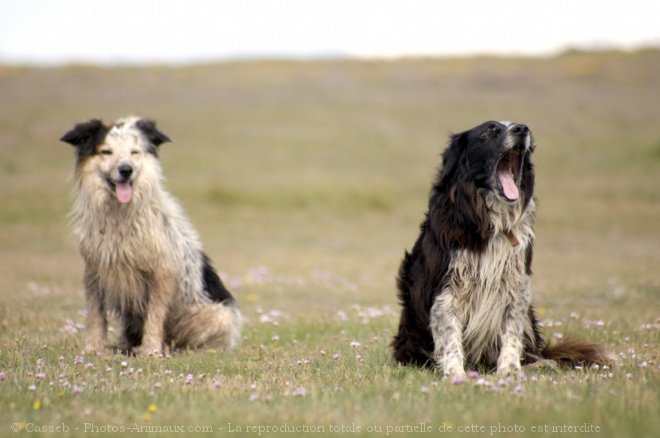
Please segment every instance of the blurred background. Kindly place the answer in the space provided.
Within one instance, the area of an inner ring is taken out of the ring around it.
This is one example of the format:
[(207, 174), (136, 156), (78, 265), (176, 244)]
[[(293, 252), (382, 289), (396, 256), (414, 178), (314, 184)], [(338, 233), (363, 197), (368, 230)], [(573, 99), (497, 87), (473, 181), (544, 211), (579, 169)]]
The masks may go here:
[(655, 320), (660, 289), (660, 49), (659, 3), (651, 1), (566, 1), (530, 2), (519, 0), (452, 2), (420, 1), (116, 1), (111, 2), (3, 0), (0, 10), (0, 317), (3, 332), (27, 324), (47, 337), (83, 308), (82, 267), (66, 216), (71, 204), (72, 149), (57, 139), (75, 123), (97, 116), (109, 122), (132, 112), (150, 117), (175, 141), (162, 147), (167, 187), (180, 199), (200, 233), (205, 246), (247, 313), (276, 306), (299, 318), (335, 313), (349, 304), (374, 305), (396, 314), (395, 277), (404, 250), (412, 246), (425, 210), (427, 194), (448, 135), (490, 119), (522, 121), (531, 127), (539, 147), (536, 152), (538, 211), (534, 293), (542, 314), (567, 315), (576, 308), (592, 319), (617, 320), (624, 327)]

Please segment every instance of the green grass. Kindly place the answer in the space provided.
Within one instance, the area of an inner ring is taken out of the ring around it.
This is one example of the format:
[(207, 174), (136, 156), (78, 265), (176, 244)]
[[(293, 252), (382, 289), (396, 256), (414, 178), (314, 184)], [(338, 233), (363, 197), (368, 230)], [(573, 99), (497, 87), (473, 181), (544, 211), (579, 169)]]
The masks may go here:
[[(598, 428), (598, 437), (655, 437), (658, 429), (660, 250), (660, 52), (650, 50), (631, 54), (574, 52), (548, 59), (494, 58), (444, 60), (277, 62), (248, 62), (171, 68), (0, 68), (0, 282), (0, 436), (11, 435), (11, 427), (65, 426), (72, 437), (123, 427), (194, 427), (232, 436), (285, 435), (292, 429), (309, 436), (314, 428), (360, 436), (399, 435), (427, 426), (461, 436), (556, 436)], [(532, 293), (549, 336), (571, 333), (606, 345), (621, 361), (611, 369), (564, 371), (530, 368), (523, 386), (482, 375), (456, 386), (429, 370), (398, 367), (390, 358), (388, 345), (397, 325), (395, 277), (403, 251), (413, 244), (426, 204), (426, 197), (449, 132), (470, 128), (487, 119), (522, 121), (531, 126), (539, 147), (535, 155), (539, 204)], [(131, 112), (152, 116), (175, 142), (161, 147), (168, 188), (180, 199), (248, 319), (242, 344), (234, 351), (179, 352), (162, 359), (81, 355), (84, 335), (82, 268), (68, 222), (73, 150), (57, 140), (74, 123), (94, 116), (111, 120)], [(262, 428), (277, 426), (276, 434)]]

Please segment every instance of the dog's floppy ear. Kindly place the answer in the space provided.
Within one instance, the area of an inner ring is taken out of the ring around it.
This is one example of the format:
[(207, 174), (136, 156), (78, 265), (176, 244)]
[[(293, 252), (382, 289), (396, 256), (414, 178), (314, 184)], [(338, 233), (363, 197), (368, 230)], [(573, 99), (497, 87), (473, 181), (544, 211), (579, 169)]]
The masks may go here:
[(468, 132), (457, 134), (453, 134), (450, 138), (450, 142), (449, 146), (443, 154), (443, 164), (440, 179), (443, 180), (451, 179), (454, 173), (460, 158), (467, 145), (467, 140)]
[(445, 192), (439, 193), (431, 199), (430, 216), (431, 225), (437, 234), (439, 240), (449, 247), (459, 246), (481, 251), (491, 235), (492, 231), (486, 203), (479, 194), (477, 188), (472, 181), (459, 177)]
[(443, 154), (443, 163), (439, 178), (434, 186), (430, 202), (430, 218), (431, 226), (436, 233), (439, 240), (449, 247), (456, 245), (473, 249), (481, 250), (491, 233), (487, 207), (479, 193), (476, 185), (466, 174), (464, 158), (469, 140), (469, 131), (450, 136), (450, 144)]
[(103, 122), (98, 119), (93, 119), (82, 123), (76, 124), (74, 128), (65, 134), (60, 139), (60, 141), (68, 143), (78, 148), (92, 144), (99, 134), (104, 128)]
[(149, 141), (155, 146), (159, 146), (163, 143), (167, 142), (171, 142), (171, 139), (166, 135), (161, 132), (156, 128), (156, 124), (154, 121), (146, 119), (141, 119), (136, 123), (137, 127), (141, 130)]

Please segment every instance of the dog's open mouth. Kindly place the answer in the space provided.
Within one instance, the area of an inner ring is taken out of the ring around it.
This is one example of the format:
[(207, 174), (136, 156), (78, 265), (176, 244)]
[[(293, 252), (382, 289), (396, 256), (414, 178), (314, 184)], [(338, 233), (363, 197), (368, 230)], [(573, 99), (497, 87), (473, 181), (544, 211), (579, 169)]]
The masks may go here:
[(124, 181), (114, 181), (108, 178), (107, 181), (109, 185), (115, 194), (118, 201), (122, 204), (126, 204), (130, 202), (132, 198), (133, 193), (132, 188), (132, 181), (128, 180)]
[(522, 152), (520, 148), (514, 148), (507, 152), (500, 160), (497, 166), (497, 177), (499, 184), (500, 193), (509, 201), (513, 202), (519, 199), (520, 195), (519, 189), (522, 172), (521, 166), (522, 164)]

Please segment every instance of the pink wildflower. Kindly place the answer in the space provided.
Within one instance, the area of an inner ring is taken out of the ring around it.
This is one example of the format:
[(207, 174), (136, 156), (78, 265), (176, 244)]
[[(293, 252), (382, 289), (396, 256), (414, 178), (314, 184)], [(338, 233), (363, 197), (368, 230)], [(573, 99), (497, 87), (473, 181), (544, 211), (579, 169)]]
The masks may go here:
[(475, 383), (475, 385), (479, 386), (483, 386), (488, 387), (492, 386), (492, 384), (482, 377), (483, 378), (479, 378)]

